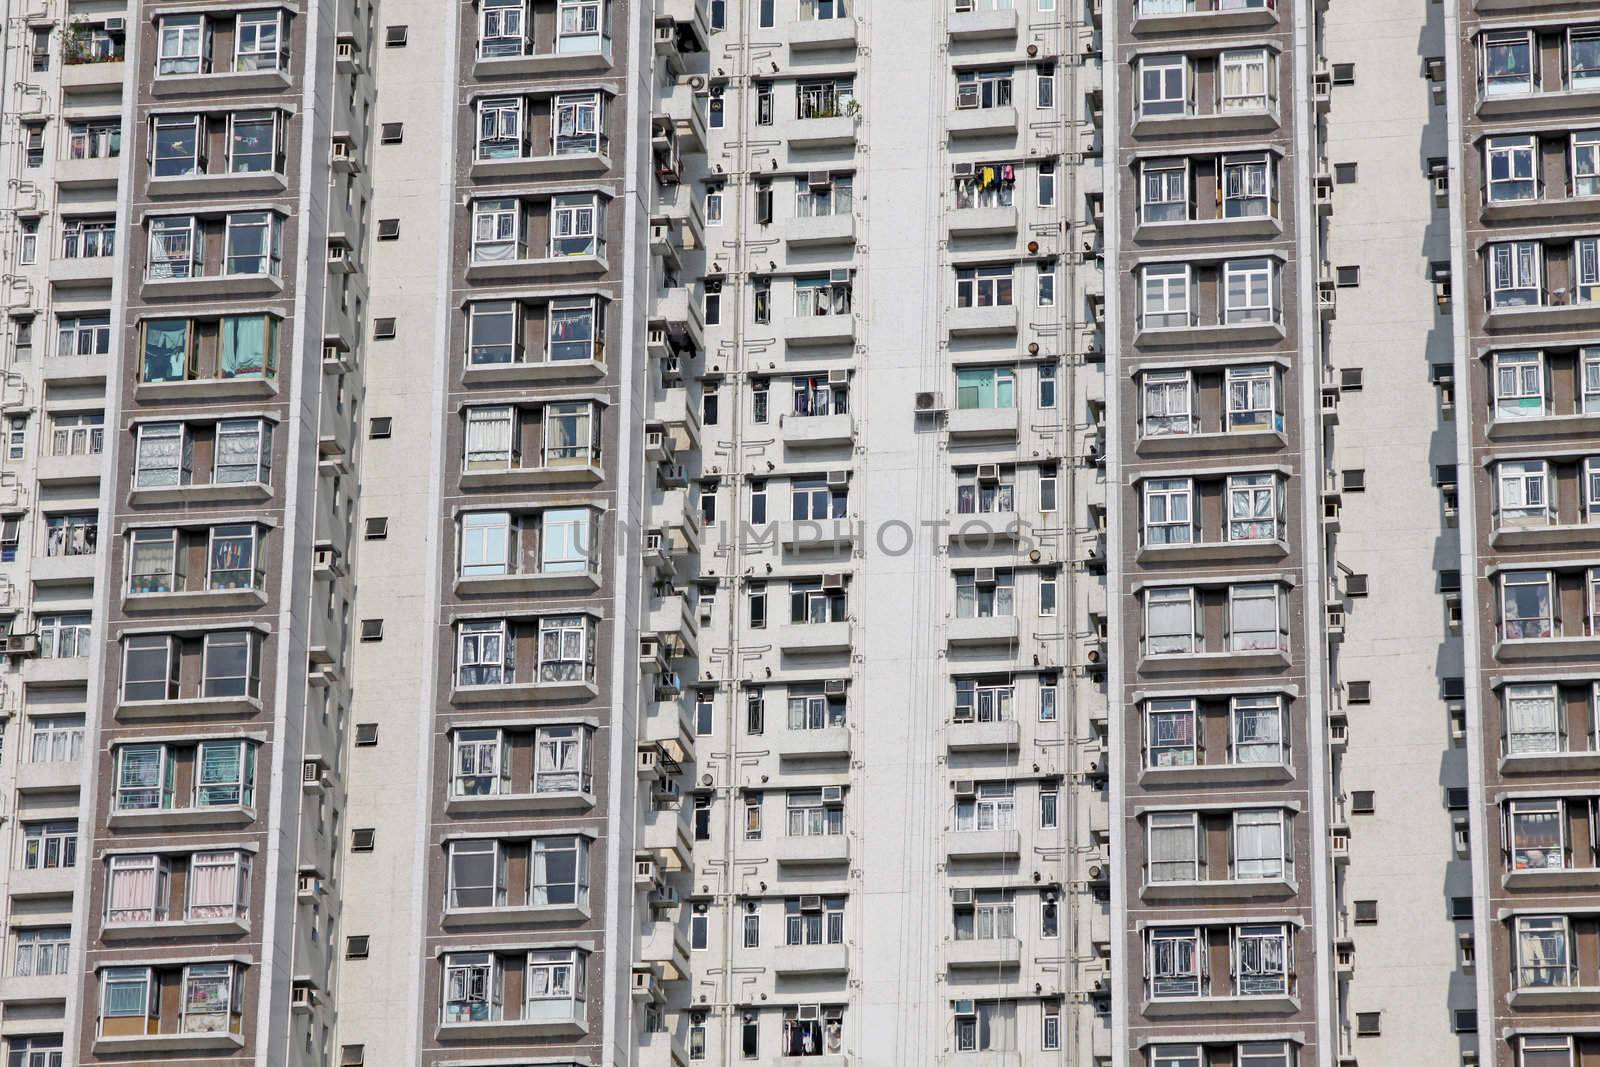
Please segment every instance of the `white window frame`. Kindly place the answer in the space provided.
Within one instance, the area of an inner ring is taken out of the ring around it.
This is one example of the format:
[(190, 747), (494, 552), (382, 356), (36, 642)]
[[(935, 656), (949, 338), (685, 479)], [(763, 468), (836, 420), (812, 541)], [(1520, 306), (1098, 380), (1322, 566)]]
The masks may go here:
[(1199, 539), (1196, 519), (1193, 478), (1154, 478), (1143, 480), (1143, 534), (1145, 547), (1192, 544)]
[[(1534, 135), (1508, 135), (1488, 138), (1485, 144), (1485, 192), (1488, 203), (1505, 203), (1536, 200), (1542, 195), (1538, 161), (1538, 141)], [(1526, 195), (1517, 195), (1517, 187), (1525, 184), (1528, 188)], [(1505, 171), (1504, 175), (1496, 177), (1497, 166)]]

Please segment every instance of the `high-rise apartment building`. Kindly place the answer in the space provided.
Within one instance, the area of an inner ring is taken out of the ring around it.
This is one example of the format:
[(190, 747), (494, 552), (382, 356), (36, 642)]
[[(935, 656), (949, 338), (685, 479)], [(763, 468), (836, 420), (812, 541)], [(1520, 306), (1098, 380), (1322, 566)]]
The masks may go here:
[(114, 1063), (625, 1067), (1065, 1064), (1089, 1067), (1585, 1067), (1599, 1058), (1600, 447), (1600, 91), (1600, 12), (1577, 0), (11, 0), (1, 50), (0, 621), (0, 1042), (8, 1067)]

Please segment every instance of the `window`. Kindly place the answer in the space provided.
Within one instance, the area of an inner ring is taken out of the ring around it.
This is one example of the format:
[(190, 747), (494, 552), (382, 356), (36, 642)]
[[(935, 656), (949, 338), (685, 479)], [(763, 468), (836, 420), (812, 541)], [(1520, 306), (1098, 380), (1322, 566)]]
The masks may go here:
[(1195, 703), (1192, 699), (1156, 698), (1147, 701), (1145, 708), (1146, 766), (1153, 768), (1194, 766), (1197, 762), (1197, 715)]
[(597, 409), (589, 402), (552, 403), (545, 406), (545, 433), (543, 465), (549, 467), (594, 465), (599, 457), (600, 421)]
[(1182, 56), (1146, 56), (1139, 59), (1139, 94), (1138, 109), (1141, 117), (1181, 115), (1188, 111), (1187, 62)]
[(1199, 650), (1199, 639), (1196, 630), (1195, 598), (1193, 588), (1154, 587), (1145, 593), (1145, 655), (1191, 654)]
[(846, 898), (841, 896), (787, 898), (784, 903), (785, 919), (785, 946), (840, 944), (844, 943), (844, 925)]
[(957, 798), (955, 808), (955, 829), (959, 832), (976, 832), (996, 830), (1010, 830), (1015, 828), (1013, 786), (1010, 781), (987, 781), (976, 783), (974, 795)]
[(1286, 835), (1286, 822), (1282, 811), (1247, 811), (1234, 812), (1232, 844), (1233, 878), (1240, 880), (1274, 880), (1287, 878)]
[(1230, 586), (1228, 592), (1230, 651), (1279, 650), (1286, 646), (1287, 632), (1280, 632), (1285, 623), (1281, 619), (1281, 595), (1278, 587), (1271, 583), (1253, 583)]
[(1486, 182), (1487, 198), (1492, 204), (1536, 199), (1538, 195), (1537, 138), (1530, 136), (1488, 138), (1485, 149), (1487, 167)]
[(553, 257), (598, 256), (603, 248), (603, 239), (600, 235), (603, 224), (603, 204), (598, 196), (591, 194), (554, 196), (551, 211), (551, 245), (549, 254)]
[(960, 571), (955, 573), (956, 618), (984, 618), (1009, 617), (1015, 614), (1015, 573), (1009, 569), (1001, 570), (986, 569), (986, 573), (980, 574), (974, 571)]
[(796, 217), (802, 218), (850, 215), (853, 203), (853, 176), (848, 174), (834, 174), (822, 185), (813, 184), (809, 176), (796, 177)]
[(1142, 375), (1141, 393), (1143, 404), (1143, 432), (1146, 437), (1188, 434), (1198, 430), (1198, 421), (1192, 414), (1193, 398), (1191, 377), (1187, 371), (1148, 372)]
[(974, 307), (1011, 306), (1013, 302), (1013, 268), (1008, 265), (962, 268), (956, 271), (956, 285), (957, 307)]
[(1600, 195), (1600, 131), (1585, 131), (1572, 134), (1572, 195), (1578, 197)]
[(1186, 160), (1149, 160), (1141, 166), (1141, 207), (1140, 221), (1145, 224), (1188, 221), (1190, 215), (1188, 166)]
[(69, 973), (70, 949), (70, 927), (35, 927), (18, 929), (16, 935), (16, 950), (12, 974), (19, 977), (64, 975)]
[(206, 741), (198, 746), (194, 807), (253, 807), (256, 747), (253, 743), (234, 741)]
[(45, 524), (45, 557), (59, 557), (91, 555), (97, 551), (98, 529), (98, 512), (46, 516)]
[(1015, 471), (1010, 468), (1000, 469), (992, 475), (977, 468), (967, 468), (957, 472), (957, 513), (962, 514), (982, 514), (1013, 513), (1015, 509)]
[(1565, 1035), (1538, 1035), (1530, 1034), (1521, 1036), (1517, 1040), (1520, 1056), (1517, 1062), (1520, 1067), (1576, 1067), (1574, 1039)]
[[(185, 918), (189, 921), (205, 921), (223, 919), (243, 919), (248, 916), (251, 858), (248, 854), (236, 851), (217, 851), (192, 853), (189, 866), (188, 897), (185, 908)], [(156, 898), (164, 903), (165, 895)], [(160, 892), (165, 893), (164, 883)]]
[(1270, 260), (1254, 260), (1230, 261), (1224, 265), (1224, 322), (1228, 324), (1270, 322), (1276, 319), (1273, 297), (1274, 271)]
[(213, 481), (217, 483), (267, 483), (270, 475), (271, 424), (259, 419), (223, 420), (217, 424), (216, 453)]
[(69, 219), (64, 221), (62, 257), (69, 259), (105, 258), (115, 255), (116, 220), (88, 219)]
[(73, 160), (115, 158), (120, 156), (121, 136), (121, 125), (119, 119), (89, 119), (70, 122), (68, 129), (68, 157)]
[(239, 71), (270, 71), (284, 69), (287, 64), (287, 45), (282, 29), (282, 14), (275, 11), (247, 11), (240, 13), (237, 22), (234, 70)]
[(49, 716), (33, 716), (29, 718), (29, 762), (44, 763), (77, 761), (81, 756), (85, 725), (84, 715), (53, 715)]
[(1502, 576), (1503, 640), (1522, 640), (1550, 638), (1554, 636), (1553, 599), (1553, 579), (1549, 571), (1506, 571)]
[(852, 284), (848, 281), (833, 281), (829, 275), (797, 277), (794, 283), (795, 317), (832, 316), (845, 316), (851, 314), (852, 298)]
[(87, 612), (36, 615), (36, 625), (40, 658), (48, 659), (52, 658), (63, 659), (87, 657), (91, 649), (91, 617)]
[(953, 904), (954, 938), (958, 941), (1008, 939), (1015, 937), (1013, 891), (1006, 889), (979, 889), (974, 891), (972, 903)]
[(846, 78), (817, 81), (800, 81), (796, 83), (797, 116), (800, 120), (819, 118), (835, 118), (849, 113), (854, 105), (853, 80)]
[(198, 115), (158, 115), (152, 120), (151, 157), (151, 178), (178, 178), (201, 174), (205, 168), (201, 154), (203, 117)]
[(1270, 541), (1282, 537), (1282, 518), (1279, 507), (1276, 476), (1270, 474), (1231, 475), (1227, 481), (1228, 507), (1228, 538), (1229, 542)]
[[(37, 263), (39, 230), (39, 218), (18, 218), (18, 249), (17, 258), (19, 265), (30, 265)], [(19, 324), (19, 333), (24, 324), (31, 330), (32, 319), (15, 319)], [(24, 346), (19, 342), (18, 347), (19, 351)]]
[(957, 406), (959, 410), (1006, 410), (1015, 408), (1015, 371), (1008, 368), (966, 368), (957, 371)]
[(260, 635), (253, 631), (213, 631), (205, 634), (202, 644), (202, 677), (201, 696), (205, 698), (255, 698), (259, 692), (260, 650)]
[(810, 731), (842, 727), (846, 720), (846, 702), (843, 694), (829, 694), (823, 684), (806, 684), (798, 683), (789, 687), (787, 702), (787, 723), (790, 730)]
[(1235, 988), (1239, 995), (1282, 995), (1288, 991), (1288, 933), (1286, 927), (1267, 925), (1246, 925), (1237, 928), (1233, 935), (1233, 960)]
[(1515, 919), (1516, 988), (1542, 988), (1563, 987), (1578, 983), (1577, 967), (1573, 957), (1572, 934), (1566, 916), (1520, 916)]
[(479, 14), (479, 30), (478, 53), (481, 58), (495, 58), (521, 56), (528, 44), (524, 0), (486, 0)]
[(966, 71), (957, 73), (956, 93), (957, 107), (961, 109), (991, 109), (1011, 106), (1013, 81), (1011, 71), (1007, 69), (987, 71)]
[(1153, 998), (1195, 996), (1201, 992), (1201, 937), (1198, 929), (1191, 927), (1152, 928), (1148, 936), (1148, 958), (1146, 971), (1149, 976), (1149, 995)]
[(1565, 811), (1561, 800), (1510, 800), (1506, 810), (1507, 832), (1512, 870), (1538, 870), (1563, 869), (1568, 866)]
[(821, 790), (790, 790), (786, 797), (787, 819), (787, 834), (791, 837), (822, 836), (838, 836), (844, 833), (844, 811), (842, 802), (825, 800)]
[(1009, 681), (969, 679), (956, 679), (953, 719), (955, 723), (1008, 721), (1013, 719), (1014, 687)]
[(1480, 87), (1485, 96), (1492, 97), (1531, 93), (1534, 88), (1534, 56), (1532, 34), (1527, 31), (1486, 32), (1481, 39), (1481, 66)]
[(796, 521), (816, 521), (846, 519), (848, 503), (848, 487), (830, 486), (827, 475), (795, 476), (791, 481), (791, 518)]
[(1267, 110), (1275, 99), (1272, 87), (1272, 67), (1267, 50), (1263, 49), (1224, 51), (1220, 59), (1221, 77), (1220, 107), (1223, 112), (1234, 111)]
[(24, 840), (23, 867), (30, 870), (71, 868), (76, 866), (77, 844), (77, 820), (23, 824)]
[(110, 313), (81, 313), (75, 315), (58, 317), (56, 356), (104, 355), (109, 353), (110, 339)]
[(1490, 307), (1494, 309), (1538, 305), (1541, 301), (1541, 244), (1536, 241), (1514, 241), (1488, 244), (1489, 295)]
[(512, 678), (512, 644), (508, 639), (507, 624), (502, 620), (466, 620), (459, 624), (457, 639), (457, 686), (495, 685), (507, 684)]
[(1152, 883), (1184, 881), (1195, 881), (1199, 879), (1200, 848), (1200, 832), (1197, 814), (1190, 812), (1154, 812), (1148, 816), (1148, 880)]
[(1059, 788), (1053, 785), (1046, 787), (1041, 787), (1039, 795), (1039, 829), (1057, 829), (1059, 825)]
[(1039, 365), (1037, 373), (1038, 391), (1038, 407), (1042, 410), (1050, 410), (1056, 408), (1057, 396), (1057, 368), (1053, 365)]
[(1002, 1051), (1007, 1052), (1016, 1050), (1016, 1001), (978, 1001), (972, 1004), (972, 1014), (958, 1014), (955, 1018), (956, 1048), (958, 1052)]
[(607, 0), (558, 0), (557, 21), (556, 52), (564, 54), (601, 52), (603, 38), (609, 38), (609, 5)]
[(1184, 327), (1192, 324), (1189, 296), (1190, 274), (1188, 266), (1183, 264), (1160, 264), (1142, 267), (1140, 274), (1141, 308), (1141, 328), (1146, 329), (1163, 329)]

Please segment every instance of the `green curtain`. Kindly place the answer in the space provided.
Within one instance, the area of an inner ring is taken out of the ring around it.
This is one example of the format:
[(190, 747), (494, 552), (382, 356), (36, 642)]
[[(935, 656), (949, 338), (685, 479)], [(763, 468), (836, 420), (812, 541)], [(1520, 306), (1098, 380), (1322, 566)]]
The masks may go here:
[(221, 326), (221, 346), (220, 375), (224, 378), (259, 376), (265, 373), (268, 329), (267, 316), (237, 316), (223, 318)]

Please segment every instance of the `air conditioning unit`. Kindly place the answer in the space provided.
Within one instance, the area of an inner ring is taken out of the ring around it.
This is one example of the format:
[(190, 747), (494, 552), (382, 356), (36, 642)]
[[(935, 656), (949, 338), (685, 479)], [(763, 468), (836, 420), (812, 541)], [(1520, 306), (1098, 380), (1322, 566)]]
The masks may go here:
[(954, 1006), (954, 1014), (958, 1016), (972, 1016), (976, 1014), (975, 1003), (973, 999), (960, 999), (953, 1002)]
[(338, 60), (353, 60), (355, 56), (355, 46), (353, 42), (349, 41), (339, 41), (336, 46), (336, 54)]
[(832, 679), (824, 681), (824, 694), (830, 696), (841, 696), (845, 694), (846, 690), (846, 681), (842, 679)]
[(303, 1008), (311, 1008), (315, 1002), (315, 990), (308, 984), (295, 983), (292, 987), (291, 994), (291, 1001), (292, 1007)]
[(658, 992), (658, 984), (655, 973), (649, 967), (642, 967), (632, 971), (632, 990), (635, 995), (654, 997)]
[(118, 34), (125, 33), (126, 29), (126, 19), (122, 16), (112, 16), (106, 18), (104, 22), (104, 29), (109, 34)]
[(843, 803), (843, 787), (836, 785), (822, 787), (822, 802), (826, 805), (838, 805)]
[(645, 531), (643, 539), (644, 550), (648, 553), (655, 553), (663, 550), (665, 543), (663, 532), (658, 530)]
[(958, 905), (965, 905), (974, 903), (974, 891), (970, 888), (952, 888), (951, 893), (952, 903)]
[(826, 478), (826, 484), (830, 486), (844, 486), (848, 485), (849, 479), (849, 472), (842, 470), (828, 472)]
[(332, 265), (342, 265), (349, 263), (350, 250), (347, 246), (337, 243), (330, 243), (327, 252), (327, 262)]
[(654, 661), (662, 656), (662, 645), (658, 638), (653, 637), (641, 638), (640, 645), (640, 662)]
[(957, 780), (953, 783), (955, 795), (959, 797), (971, 797), (976, 795), (976, 784), (974, 780), (968, 779)]
[[(975, 167), (973, 163), (966, 162), (953, 164), (953, 174), (956, 179), (969, 179), (973, 177), (975, 173)], [(957, 11), (961, 10), (961, 3), (966, 2), (970, 8), (972, 0), (957, 0)]]
[(827, 171), (812, 171), (808, 173), (808, 184), (810, 188), (815, 189), (828, 188), (831, 184), (831, 174)]
[(302, 770), (302, 784), (319, 785), (322, 781), (323, 768), (321, 760), (316, 759), (308, 759), (303, 761)]
[(658, 449), (664, 446), (665, 434), (663, 430), (647, 430), (645, 439), (647, 448), (652, 449)]
[(847, 369), (831, 369), (828, 373), (828, 381), (830, 385), (837, 385), (848, 384), (850, 377), (850, 371)]
[(823, 575), (822, 580), (822, 588), (825, 590), (843, 590), (845, 583), (845, 575), (842, 573), (828, 573)]
[(800, 899), (800, 910), (813, 912), (822, 910), (822, 897), (819, 895), (803, 895)]
[(915, 408), (917, 412), (930, 414), (944, 411), (945, 407), (942, 394), (935, 392), (918, 392), (915, 396)]
[(850, 268), (835, 268), (830, 269), (829, 276), (830, 283), (837, 284), (846, 284), (850, 282), (852, 273)]
[(656, 882), (659, 878), (659, 865), (653, 857), (637, 857), (635, 863), (635, 880), (639, 882)]
[(351, 157), (351, 150), (352, 146), (350, 142), (342, 140), (336, 140), (332, 142), (331, 151), (331, 156), (334, 161), (348, 161)]
[(819, 1005), (799, 1005), (797, 1011), (797, 1016), (799, 1021), (820, 1021), (821, 1015), (821, 1010)]
[(981, 567), (975, 569), (974, 575), (975, 583), (981, 585), (992, 585), (996, 583), (996, 570), (992, 567)]
[(972, 723), (975, 719), (975, 714), (974, 709), (970, 706), (959, 706), (954, 709), (952, 716), (952, 722), (958, 724)]
[(316, 896), (322, 894), (323, 882), (320, 876), (314, 872), (302, 872), (298, 875), (297, 884), (297, 894), (304, 896)]
[(980, 464), (977, 469), (977, 477), (979, 481), (988, 482), (993, 482), (998, 481), (1000, 474), (999, 464)]

